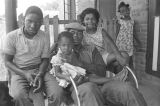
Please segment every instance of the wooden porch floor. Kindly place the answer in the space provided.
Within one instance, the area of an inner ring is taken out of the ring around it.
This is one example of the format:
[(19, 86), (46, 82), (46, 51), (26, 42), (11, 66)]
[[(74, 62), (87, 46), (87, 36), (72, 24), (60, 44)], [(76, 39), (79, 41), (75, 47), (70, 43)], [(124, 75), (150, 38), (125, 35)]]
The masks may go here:
[(146, 76), (145, 74), (139, 83), (139, 89), (142, 94), (144, 97), (146, 101), (148, 106), (160, 106), (160, 79), (156, 77), (152, 76), (148, 74), (146, 74)]

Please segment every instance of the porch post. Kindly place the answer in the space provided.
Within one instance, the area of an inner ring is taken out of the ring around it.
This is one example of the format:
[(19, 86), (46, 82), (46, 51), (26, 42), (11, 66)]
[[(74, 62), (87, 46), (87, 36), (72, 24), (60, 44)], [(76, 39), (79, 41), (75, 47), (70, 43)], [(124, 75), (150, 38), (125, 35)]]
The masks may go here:
[(6, 33), (7, 33), (17, 28), (17, 13), (16, 12), (17, 0), (5, 0), (5, 18), (6, 22), (5, 20), (6, 24)]

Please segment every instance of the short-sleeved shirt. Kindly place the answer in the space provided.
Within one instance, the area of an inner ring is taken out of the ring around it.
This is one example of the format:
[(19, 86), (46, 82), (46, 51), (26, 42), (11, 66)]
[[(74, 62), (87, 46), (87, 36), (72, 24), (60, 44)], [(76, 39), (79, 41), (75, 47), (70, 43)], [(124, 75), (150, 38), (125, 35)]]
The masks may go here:
[[(105, 64), (102, 57), (100, 53), (97, 49), (96, 47), (89, 45), (83, 45), (79, 51), (75, 51), (79, 54), (79, 60), (84, 63), (90, 64), (101, 65), (105, 66)], [(92, 72), (98, 75), (103, 76), (105, 75), (105, 70), (104, 72), (105, 68), (104, 70), (95, 70), (95, 72)]]
[(49, 36), (45, 35), (45, 33), (43, 31), (39, 30), (37, 34), (31, 39), (26, 38), (23, 32), (23, 27), (11, 32), (7, 35), (7, 36), (5, 44), (5, 48), (4, 52), (7, 54), (12, 55), (14, 55), (13, 62), (16, 63), (14, 64), (20, 68), (27, 67), (29, 67), (31, 65), (36, 65), (41, 63), (41, 58), (49, 58), (50, 41)]

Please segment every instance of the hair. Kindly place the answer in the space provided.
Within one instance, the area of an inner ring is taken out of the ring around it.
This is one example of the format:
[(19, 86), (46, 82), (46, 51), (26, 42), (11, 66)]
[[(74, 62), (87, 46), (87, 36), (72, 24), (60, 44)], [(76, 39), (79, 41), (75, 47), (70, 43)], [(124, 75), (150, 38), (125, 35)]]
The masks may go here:
[(87, 9), (83, 10), (79, 17), (81, 23), (83, 24), (84, 18), (86, 15), (87, 14), (93, 14), (95, 17), (98, 24), (100, 16), (100, 15), (97, 9), (91, 8), (85, 8)]
[(130, 5), (125, 3), (126, 2), (121, 2), (118, 6), (118, 12), (120, 12), (120, 8), (123, 7), (125, 7), (129, 9), (130, 7)]
[(58, 44), (60, 42), (63, 37), (67, 38), (72, 42), (74, 42), (73, 35), (71, 32), (67, 31), (65, 31), (61, 32), (58, 36)]
[(26, 9), (25, 17), (29, 14), (34, 14), (38, 15), (41, 19), (43, 19), (43, 15), (42, 11), (39, 7), (35, 6), (32, 6), (28, 7), (27, 11)]

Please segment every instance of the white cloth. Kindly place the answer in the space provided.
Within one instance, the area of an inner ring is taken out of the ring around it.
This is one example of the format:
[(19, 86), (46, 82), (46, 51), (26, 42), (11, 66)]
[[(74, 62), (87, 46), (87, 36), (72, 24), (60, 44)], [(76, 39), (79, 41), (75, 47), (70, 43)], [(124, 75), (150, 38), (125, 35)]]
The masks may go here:
[[(64, 59), (62, 56), (62, 52), (59, 48), (57, 55), (56, 55), (52, 57), (51, 61), (53, 68), (50, 70), (50, 73), (54, 75), (59, 83), (59, 85), (65, 88), (68, 86), (69, 82), (68, 83), (65, 79), (61, 79), (55, 76), (55, 69), (54, 67), (56, 66), (60, 66), (61, 70), (63, 75), (67, 75), (70, 74), (72, 78), (74, 78), (78, 75), (84, 75), (86, 74), (86, 70), (80, 67), (74, 66), (68, 63), (66, 63), (67, 61), (67, 59)], [(70, 56), (71, 58), (73, 57), (71, 56)]]
[[(60, 66), (60, 67), (63, 72), (62, 74), (66, 75), (64, 74), (70, 74), (73, 79), (77, 76), (81, 75), (85, 76), (86, 72), (86, 70), (80, 67), (74, 66), (68, 63), (64, 63), (64, 64)], [(65, 88), (68, 86), (69, 82), (65, 81), (67, 80), (62, 79), (58, 79), (59, 83), (59, 85)]]

